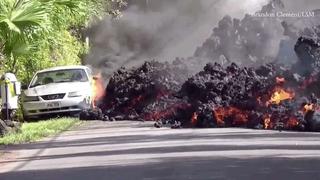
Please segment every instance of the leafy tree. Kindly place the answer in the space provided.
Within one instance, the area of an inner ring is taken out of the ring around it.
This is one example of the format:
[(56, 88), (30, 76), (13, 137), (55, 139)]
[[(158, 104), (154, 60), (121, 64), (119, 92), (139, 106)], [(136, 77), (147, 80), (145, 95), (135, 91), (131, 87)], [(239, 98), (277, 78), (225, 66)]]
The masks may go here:
[(28, 43), (29, 40), (32, 39), (32, 35), (36, 33), (41, 29), (45, 28), (47, 17), (46, 9), (37, 1), (25, 0), (14, 0), (16, 1), (8, 0), (3, 0), (0, 5), (0, 49), (2, 53), (6, 59), (6, 64), (9, 71), (15, 72), (14, 67), (16, 66), (18, 57), (25, 54), (31, 49)]
[(80, 64), (82, 55), (87, 52), (88, 47), (85, 42), (85, 37), (82, 37), (82, 31), (93, 22), (103, 17), (108, 14), (114, 15), (118, 15), (120, 12), (113, 8), (125, 5), (124, 0), (0, 0), (0, 60), (1, 70), (7, 71), (11, 71), (17, 74), (20, 79), (25, 82), (29, 81), (35, 71), (52, 66), (74, 64)]

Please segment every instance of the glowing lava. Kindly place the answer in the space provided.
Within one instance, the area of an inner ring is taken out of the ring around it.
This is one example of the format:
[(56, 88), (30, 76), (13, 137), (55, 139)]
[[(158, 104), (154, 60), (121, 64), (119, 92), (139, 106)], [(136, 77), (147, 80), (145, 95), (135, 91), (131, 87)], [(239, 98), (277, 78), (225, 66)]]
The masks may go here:
[(96, 107), (97, 106), (97, 102), (102, 98), (104, 97), (105, 93), (105, 89), (104, 84), (101, 73), (98, 73), (92, 80), (92, 102), (91, 102), (93, 107)]
[(271, 127), (271, 115), (267, 115), (267, 116), (264, 120), (264, 128), (266, 129), (270, 129)]
[(191, 120), (192, 125), (196, 126), (195, 125), (197, 124), (198, 118), (198, 114), (195, 112), (194, 112), (192, 117)]
[(215, 109), (213, 112), (213, 114), (217, 122), (218, 126), (224, 126), (225, 124), (225, 119), (231, 117), (233, 120), (232, 125), (235, 125), (240, 126), (246, 124), (248, 120), (248, 116), (246, 112), (236, 108), (232, 107), (220, 107), (222, 108)]
[(291, 129), (297, 127), (299, 125), (299, 121), (296, 119), (298, 118), (292, 117), (287, 121), (286, 127), (287, 126), (286, 128)]
[(306, 113), (310, 111), (314, 111), (315, 107), (314, 108), (314, 104), (306, 104), (304, 107), (303, 111)]
[(275, 92), (272, 95), (270, 99), (267, 103), (267, 105), (272, 104), (280, 104), (280, 102), (286, 100), (290, 100), (294, 98), (295, 97), (295, 93), (293, 92), (291, 92), (281, 88), (276, 88)]

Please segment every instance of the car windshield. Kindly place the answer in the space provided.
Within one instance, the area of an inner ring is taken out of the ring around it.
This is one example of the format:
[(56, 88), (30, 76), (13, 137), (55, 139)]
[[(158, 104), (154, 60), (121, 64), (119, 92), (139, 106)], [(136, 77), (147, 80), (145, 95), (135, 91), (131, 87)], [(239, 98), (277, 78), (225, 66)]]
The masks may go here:
[(69, 69), (67, 70), (60, 70), (52, 71), (37, 73), (34, 78), (30, 85), (31, 88), (37, 86), (44, 85), (52, 83), (56, 83), (73, 82), (87, 82), (88, 80), (88, 78), (84, 70), (82, 69)]

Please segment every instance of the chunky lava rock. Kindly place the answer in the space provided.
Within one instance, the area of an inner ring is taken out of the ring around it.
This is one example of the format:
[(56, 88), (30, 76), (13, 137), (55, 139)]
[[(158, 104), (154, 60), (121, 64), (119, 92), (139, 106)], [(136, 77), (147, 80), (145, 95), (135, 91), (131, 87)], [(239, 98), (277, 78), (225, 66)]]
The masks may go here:
[(189, 77), (190, 72), (185, 64), (179, 60), (172, 63), (162, 63), (154, 61), (144, 63), (141, 67), (127, 70), (123, 67), (113, 75), (106, 89), (106, 95), (100, 106), (103, 115), (116, 120), (157, 120), (156, 127), (160, 127), (166, 124), (170, 124), (174, 127), (242, 127), (287, 130), (305, 130), (316, 131), (320, 130), (320, 123), (319, 116), (320, 110), (319, 91), (319, 80), (320, 46), (317, 39), (301, 37), (294, 48), (300, 60), (291, 67), (285, 67), (275, 63), (266, 64), (256, 68), (241, 67), (234, 63), (224, 66), (218, 63), (208, 63), (201, 72)]
[(104, 113), (105, 114), (118, 120), (124, 119), (128, 120), (156, 120), (175, 114), (175, 112), (186, 107), (185, 101), (176, 97), (176, 93), (180, 90), (182, 84), (187, 78), (189, 73), (186, 65), (179, 61), (176, 61), (171, 64), (169, 63), (162, 63), (154, 61), (144, 63), (140, 68), (128, 70), (122, 68), (119, 70), (112, 76), (106, 89), (106, 94), (105, 98), (100, 106)]

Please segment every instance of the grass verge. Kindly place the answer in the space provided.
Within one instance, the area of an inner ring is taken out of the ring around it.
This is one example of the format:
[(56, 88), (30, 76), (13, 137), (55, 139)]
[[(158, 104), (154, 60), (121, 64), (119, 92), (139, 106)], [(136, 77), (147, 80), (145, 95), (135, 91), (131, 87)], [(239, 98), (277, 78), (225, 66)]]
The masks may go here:
[(34, 142), (41, 139), (42, 138), (57, 134), (66, 130), (77, 124), (81, 124), (79, 120), (74, 118), (60, 118), (58, 119), (54, 119), (43, 121), (28, 123), (24, 123), (21, 128), (21, 132), (9, 134), (1, 138), (0, 139), (0, 145), (4, 145), (17, 144), (25, 143)]

